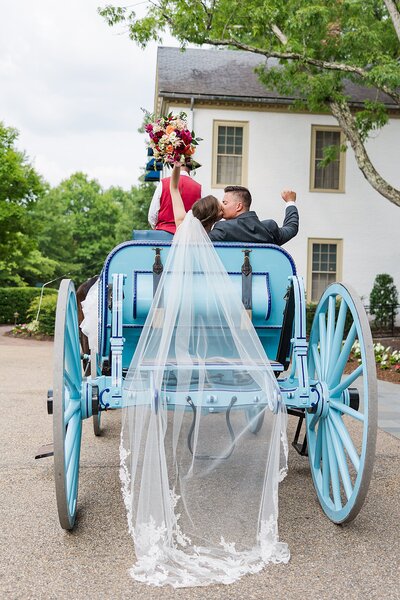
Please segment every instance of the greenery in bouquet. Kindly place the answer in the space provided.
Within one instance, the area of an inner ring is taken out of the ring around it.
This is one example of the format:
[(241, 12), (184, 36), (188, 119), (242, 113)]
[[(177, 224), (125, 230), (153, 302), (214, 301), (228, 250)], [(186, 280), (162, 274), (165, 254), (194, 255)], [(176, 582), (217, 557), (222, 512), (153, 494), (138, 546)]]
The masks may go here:
[(190, 165), (192, 156), (201, 138), (196, 137), (194, 132), (189, 130), (187, 122), (187, 114), (181, 111), (177, 116), (170, 113), (166, 116), (162, 116), (157, 118), (152, 114), (146, 112), (144, 128), (150, 139), (148, 145), (152, 149), (155, 160), (161, 160), (166, 166), (171, 166), (175, 163), (179, 162), (183, 165)]

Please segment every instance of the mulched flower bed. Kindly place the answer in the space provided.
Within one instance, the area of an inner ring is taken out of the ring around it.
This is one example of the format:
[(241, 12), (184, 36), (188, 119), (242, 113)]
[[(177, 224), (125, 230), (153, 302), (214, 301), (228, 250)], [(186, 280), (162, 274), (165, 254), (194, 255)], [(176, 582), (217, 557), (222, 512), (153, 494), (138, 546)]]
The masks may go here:
[(7, 331), (3, 334), (6, 336), (25, 339), (31, 339), (37, 341), (53, 341), (55, 336), (51, 336), (40, 333), (30, 333), (26, 331), (17, 331), (9, 330), (11, 331)]

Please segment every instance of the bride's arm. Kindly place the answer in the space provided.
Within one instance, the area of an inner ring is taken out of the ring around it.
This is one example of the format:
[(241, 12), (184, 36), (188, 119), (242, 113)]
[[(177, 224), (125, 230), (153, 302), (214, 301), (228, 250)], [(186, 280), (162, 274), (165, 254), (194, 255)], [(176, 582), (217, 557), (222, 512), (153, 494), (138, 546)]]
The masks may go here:
[(180, 176), (180, 166), (175, 164), (173, 168), (170, 183), (170, 190), (172, 201), (174, 217), (175, 223), (177, 228), (181, 224), (185, 217), (186, 213), (181, 195), (178, 187)]

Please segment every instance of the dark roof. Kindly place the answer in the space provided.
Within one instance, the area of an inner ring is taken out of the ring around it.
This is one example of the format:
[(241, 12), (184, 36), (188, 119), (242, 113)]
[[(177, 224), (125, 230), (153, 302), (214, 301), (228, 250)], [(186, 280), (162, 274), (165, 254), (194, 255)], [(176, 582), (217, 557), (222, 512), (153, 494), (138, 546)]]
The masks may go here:
[[(168, 98), (197, 99), (264, 104), (274, 103), (289, 104), (294, 101), (294, 96), (285, 96), (274, 90), (268, 90), (259, 80), (254, 71), (255, 67), (262, 63), (272, 66), (277, 66), (279, 62), (275, 59), (266, 59), (259, 55), (246, 51), (219, 49), (188, 49), (184, 50), (174, 47), (159, 47), (157, 62), (157, 90), (158, 96)], [(393, 102), (388, 95), (380, 93), (377, 99), (377, 91), (371, 88), (364, 88), (351, 82), (347, 82), (346, 89), (355, 104), (366, 99), (379, 100), (393, 106)]]

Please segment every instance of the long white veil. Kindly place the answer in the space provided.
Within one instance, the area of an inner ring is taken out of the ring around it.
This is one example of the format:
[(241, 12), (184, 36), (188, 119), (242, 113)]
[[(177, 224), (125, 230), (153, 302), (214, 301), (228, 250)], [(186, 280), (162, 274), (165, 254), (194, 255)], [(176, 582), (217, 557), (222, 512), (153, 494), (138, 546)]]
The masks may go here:
[(200, 222), (189, 212), (174, 238), (155, 297), (125, 381), (120, 473), (130, 532), (135, 542), (136, 561), (130, 571), (133, 578), (149, 584), (182, 587), (234, 582), (245, 574), (258, 572), (268, 563), (286, 562), (290, 559), (287, 545), (278, 541), (278, 483), (285, 476), (287, 463), (286, 414), (271, 367), (239, 296)]

